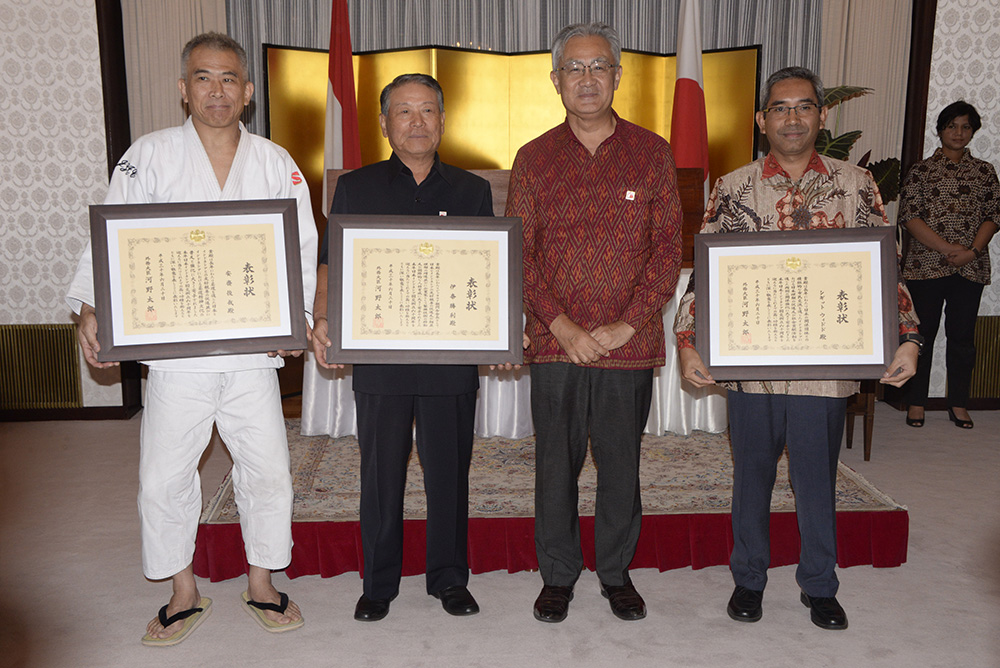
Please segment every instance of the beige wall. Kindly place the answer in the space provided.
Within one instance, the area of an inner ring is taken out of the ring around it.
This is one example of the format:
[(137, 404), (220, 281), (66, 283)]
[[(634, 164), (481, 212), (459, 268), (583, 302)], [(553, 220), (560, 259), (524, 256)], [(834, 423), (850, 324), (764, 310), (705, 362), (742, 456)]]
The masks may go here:
[[(4, 0), (0, 5), (0, 42), (4, 50), (0, 75), (0, 235), (0, 324), (38, 324), (71, 322), (71, 312), (63, 299), (89, 235), (88, 206), (103, 199), (108, 181), (102, 92), (95, 5), (87, 0)], [(115, 371), (98, 380), (84, 372), (84, 398), (86, 406), (121, 405), (121, 392)]]
[[(0, 4), (0, 44), (4, 44), (0, 74), (0, 268), (0, 324), (71, 323), (73, 315), (63, 299), (89, 237), (88, 205), (103, 201), (108, 183), (103, 95), (95, 4), (88, 0), (3, 0)], [(186, 40), (201, 30), (225, 30), (225, 0), (123, 0), (123, 27), (126, 36), (132, 137), (184, 122), (177, 86), (180, 51)], [(121, 388), (117, 369), (95, 372), (80, 357), (85, 407), (121, 405)]]
[[(930, 155), (940, 144), (935, 129), (937, 117), (944, 107), (960, 98), (976, 106), (984, 124), (971, 141), (970, 149), (974, 156), (991, 162), (996, 169), (1000, 163), (1000, 61), (996, 55), (1000, 50), (1000, 4), (995, 0), (938, 0), (928, 98), (924, 156)], [(984, 291), (980, 308), (980, 315), (1000, 315), (1000, 235), (996, 235), (990, 245), (992, 265), (992, 282)], [(946, 381), (945, 360), (945, 335), (942, 327), (935, 342), (934, 361), (931, 376), (930, 397), (945, 396)]]
[[(940, 144), (935, 129), (936, 119), (942, 109), (953, 101), (963, 99), (974, 105), (982, 117), (983, 125), (970, 144), (970, 149), (974, 156), (992, 163), (996, 169), (1000, 163), (1000, 60), (997, 55), (1000, 51), (1000, 3), (995, 0), (938, 0), (928, 100), (924, 155), (929, 156)], [(980, 315), (1000, 315), (1000, 235), (996, 235), (990, 246), (993, 268), (992, 283), (983, 294)]]

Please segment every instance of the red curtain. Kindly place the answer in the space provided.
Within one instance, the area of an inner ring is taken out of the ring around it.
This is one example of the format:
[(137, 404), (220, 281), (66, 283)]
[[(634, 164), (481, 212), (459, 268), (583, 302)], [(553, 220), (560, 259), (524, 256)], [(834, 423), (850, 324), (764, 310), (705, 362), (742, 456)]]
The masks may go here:
[[(630, 568), (656, 568), (661, 571), (689, 567), (695, 569), (728, 564), (732, 543), (731, 519), (729, 514), (644, 515), (638, 547)], [(908, 538), (908, 512), (907, 511), (837, 512), (838, 566), (845, 567), (870, 564), (876, 567), (897, 567), (906, 562)], [(293, 522), (292, 531), (294, 543), (291, 565), (285, 571), (290, 578), (306, 575), (335, 576), (348, 571), (361, 571), (363, 563), (359, 522)], [(537, 569), (533, 532), (534, 518), (473, 518), (469, 520), (469, 562), (472, 573), (505, 570), (509, 572)], [(200, 525), (193, 566), (196, 575), (217, 581), (238, 577), (248, 571), (239, 524)], [(772, 513), (771, 518), (771, 567), (798, 563), (799, 539), (795, 513)], [(404, 521), (404, 554), (403, 575), (423, 574), (425, 566), (425, 522), (421, 519)], [(581, 538), (586, 567), (594, 570), (594, 517), (581, 517)]]

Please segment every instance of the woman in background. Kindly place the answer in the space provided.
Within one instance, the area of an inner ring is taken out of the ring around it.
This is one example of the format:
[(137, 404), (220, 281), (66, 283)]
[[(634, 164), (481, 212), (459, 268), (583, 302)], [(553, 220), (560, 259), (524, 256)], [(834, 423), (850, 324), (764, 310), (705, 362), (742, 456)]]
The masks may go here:
[(936, 127), (942, 145), (932, 156), (913, 165), (903, 183), (898, 219), (912, 236), (903, 271), (920, 322), (919, 331), (926, 341), (916, 374), (905, 387), (905, 400), (908, 405), (906, 423), (914, 427), (923, 427), (934, 341), (945, 305), (947, 396), (949, 417), (959, 428), (972, 429), (973, 423), (966, 408), (975, 359), (974, 332), (982, 290), (990, 281), (989, 243), (1000, 219), (1000, 187), (994, 167), (988, 162), (973, 158), (967, 146), (983, 123), (974, 106), (959, 100), (947, 106), (939, 115)]

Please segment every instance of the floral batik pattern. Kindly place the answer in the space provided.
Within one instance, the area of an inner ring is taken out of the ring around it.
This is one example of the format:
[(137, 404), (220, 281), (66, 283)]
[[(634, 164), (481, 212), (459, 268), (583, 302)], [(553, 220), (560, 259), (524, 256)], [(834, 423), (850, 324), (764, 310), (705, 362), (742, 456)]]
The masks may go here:
[[(813, 153), (804, 173), (799, 179), (793, 179), (771, 154), (719, 178), (713, 189), (706, 210), (701, 233), (731, 233), (888, 226), (883, 203), (875, 181), (868, 171), (848, 163)], [(731, 389), (745, 392), (827, 396), (848, 396), (856, 391), (857, 381), (747, 381), (723, 384)], [(680, 303), (674, 325), (678, 348), (695, 347), (695, 313), (694, 282), (692, 278)], [(900, 276), (898, 285), (899, 333), (917, 332), (917, 321), (908, 290)]]

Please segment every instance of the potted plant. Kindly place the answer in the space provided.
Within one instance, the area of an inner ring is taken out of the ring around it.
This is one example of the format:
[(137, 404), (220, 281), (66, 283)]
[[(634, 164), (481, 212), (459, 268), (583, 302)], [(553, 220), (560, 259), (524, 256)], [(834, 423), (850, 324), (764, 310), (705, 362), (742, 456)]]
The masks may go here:
[[(899, 158), (887, 158), (874, 163), (868, 163), (872, 152), (868, 151), (858, 162), (858, 166), (868, 169), (876, 181), (884, 204), (893, 201), (899, 196), (901, 164)], [(846, 161), (853, 146), (863, 133), (859, 131), (849, 131), (836, 136), (828, 129), (824, 128), (819, 133), (816, 143), (816, 149), (818, 153), (837, 159)], [(839, 132), (840, 116), (839, 104), (873, 92), (871, 88), (852, 86), (839, 86), (825, 90), (824, 105), (829, 109), (838, 106), (833, 132)]]

